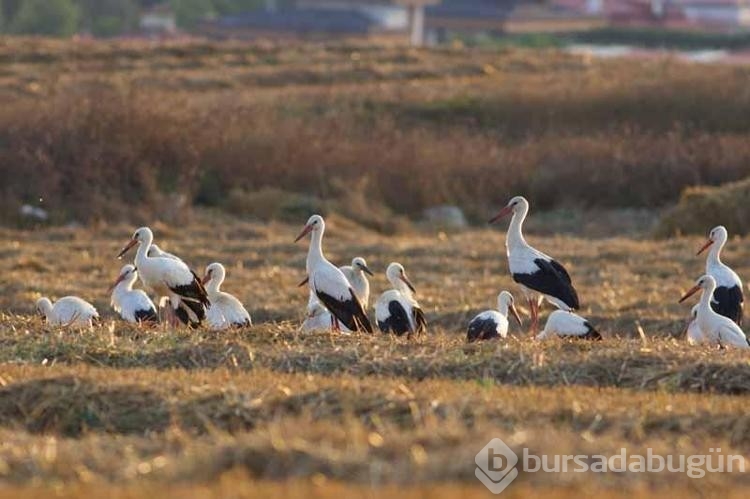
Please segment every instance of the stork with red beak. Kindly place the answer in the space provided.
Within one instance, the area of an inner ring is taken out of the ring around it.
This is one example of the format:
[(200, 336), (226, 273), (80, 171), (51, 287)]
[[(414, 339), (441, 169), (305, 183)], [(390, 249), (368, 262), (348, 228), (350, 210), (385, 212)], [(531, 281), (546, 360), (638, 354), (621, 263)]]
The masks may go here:
[(234, 296), (219, 289), (223, 283), (227, 272), (221, 263), (215, 262), (207, 266), (202, 281), (206, 288), (210, 304), (206, 312), (206, 320), (210, 327), (215, 330), (221, 330), (233, 327), (250, 327), (252, 323), (250, 315), (242, 303)]
[(680, 304), (698, 291), (703, 291), (698, 306), (696, 320), (706, 342), (722, 347), (729, 346), (745, 349), (750, 348), (746, 335), (738, 325), (730, 319), (715, 312), (712, 308), (710, 302), (716, 286), (716, 280), (711, 275), (704, 275), (696, 281), (696, 284), (679, 300)]
[(532, 322), (531, 327), (533, 335), (538, 330), (539, 314), (539, 308), (544, 298), (558, 308), (565, 311), (578, 310), (580, 306), (578, 296), (567, 270), (559, 263), (549, 256), (530, 246), (526, 241), (522, 232), (522, 226), (529, 210), (529, 203), (523, 196), (516, 196), (494, 217), (488, 222), (492, 225), (507, 215), (513, 214), (506, 237), (506, 244), (509, 267), (513, 280), (518, 283), (528, 302), (530, 309)]
[(139, 289), (133, 289), (133, 286), (138, 277), (137, 269), (131, 264), (123, 266), (116, 280), (108, 290), (111, 294), (111, 306), (125, 321), (138, 324), (147, 323), (154, 324), (158, 322), (158, 315), (155, 305), (145, 292)]
[(384, 333), (392, 333), (399, 336), (407, 333), (409, 338), (415, 335), (420, 335), (426, 332), (427, 326), (425, 315), (414, 296), (416, 292), (415, 288), (407, 276), (403, 266), (399, 263), (391, 262), (386, 270), (386, 276), (393, 289), (384, 292), (377, 301), (375, 307), (376, 318), (379, 329)]
[(325, 258), (322, 248), (322, 240), (325, 229), (325, 223), (322, 217), (318, 215), (313, 215), (309, 219), (301, 232), (295, 240), (295, 243), (310, 233), (311, 238), (306, 261), (306, 270), (308, 285), (317, 298), (334, 318), (334, 331), (339, 329), (338, 322), (343, 323), (350, 331), (365, 331), (372, 334), (372, 327), (362, 305), (350, 283), (340, 269), (333, 265)]
[(711, 306), (714, 311), (732, 320), (740, 326), (742, 325), (744, 298), (742, 282), (737, 274), (728, 266), (721, 261), (720, 254), (728, 238), (727, 229), (723, 226), (718, 226), (711, 230), (707, 241), (696, 254), (700, 255), (705, 250), (709, 249), (706, 261), (706, 273), (715, 279), (717, 286), (711, 301)]
[(196, 275), (182, 260), (165, 257), (150, 257), (148, 254), (153, 242), (153, 232), (147, 227), (142, 227), (135, 231), (131, 239), (118, 255), (121, 259), (132, 247), (139, 245), (135, 258), (135, 265), (145, 285), (150, 288), (159, 296), (169, 296), (171, 315), (169, 319), (172, 325), (176, 325), (178, 319), (184, 323), (196, 327), (205, 317), (205, 310), (209, 303), (208, 297), (205, 289)]
[(467, 334), (467, 341), (472, 342), (500, 338), (506, 339), (509, 325), (508, 316), (510, 310), (520, 327), (522, 322), (514, 304), (514, 297), (507, 291), (502, 291), (497, 297), (497, 310), (488, 310), (479, 314), (472, 319), (469, 324)]

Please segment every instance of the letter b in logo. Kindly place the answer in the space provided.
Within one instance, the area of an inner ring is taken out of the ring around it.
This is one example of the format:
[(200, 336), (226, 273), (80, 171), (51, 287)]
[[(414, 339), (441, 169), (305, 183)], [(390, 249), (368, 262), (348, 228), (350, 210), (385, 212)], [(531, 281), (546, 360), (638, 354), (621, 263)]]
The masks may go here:
[(518, 475), (518, 471), (515, 467), (518, 462), (518, 457), (500, 438), (495, 438), (488, 443), (475, 457), (475, 461), (477, 468), (474, 475), (494, 494), (500, 494)]

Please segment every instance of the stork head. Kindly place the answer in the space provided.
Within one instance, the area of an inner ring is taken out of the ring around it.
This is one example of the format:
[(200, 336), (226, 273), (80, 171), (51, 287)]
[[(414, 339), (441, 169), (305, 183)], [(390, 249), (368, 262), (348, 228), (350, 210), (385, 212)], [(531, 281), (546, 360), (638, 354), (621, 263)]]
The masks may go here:
[(146, 243), (150, 244), (153, 240), (153, 234), (150, 228), (146, 227), (141, 227), (134, 232), (129, 242), (121, 251), (118, 255), (118, 258), (122, 258), (130, 249), (137, 244), (142, 244)]
[(37, 313), (46, 319), (46, 315), (52, 310), (52, 303), (48, 297), (42, 297), (37, 300), (35, 304)]
[(520, 326), (522, 323), (520, 316), (516, 308), (514, 303), (514, 299), (511, 293), (507, 291), (502, 291), (497, 298), (498, 308), (501, 312), (506, 311), (510, 311)]
[(205, 285), (209, 282), (215, 279), (216, 281), (220, 283), (224, 280), (226, 273), (224, 266), (221, 263), (215, 262), (208, 265), (205, 270), (204, 276), (201, 282)]
[(700, 249), (697, 253), (698, 256), (704, 251), (710, 247), (715, 244), (721, 247), (727, 241), (728, 235), (727, 229), (724, 226), (720, 225), (713, 228), (709, 233), (708, 239), (704, 245)]
[(310, 217), (300, 233), (295, 240), (296, 243), (298, 241), (308, 234), (312, 232), (321, 232), (325, 229), (325, 224), (324, 220), (322, 216), (316, 214)]
[(416, 294), (416, 289), (407, 277), (404, 267), (399, 263), (393, 262), (387, 267), (386, 276), (390, 283), (396, 288), (401, 288), (401, 282), (414, 294)]
[(695, 284), (678, 302), (681, 303), (694, 294), (702, 289), (705, 292), (709, 292), (713, 293), (713, 291), (716, 287), (716, 282), (713, 276), (707, 275), (703, 275), (697, 280)]
[(351, 265), (354, 270), (363, 272), (371, 276), (375, 275), (368, 267), (365, 259), (361, 257), (355, 257), (352, 261)]
[(122, 282), (126, 282), (132, 280), (134, 281), (137, 277), (137, 271), (135, 266), (131, 264), (127, 264), (122, 267), (119, 274), (117, 278), (113, 283), (108, 289), (107, 292), (110, 293)]
[(511, 198), (507, 205), (500, 210), (497, 215), (490, 219), (489, 222), (491, 224), (495, 223), (510, 214), (516, 215), (516, 214), (520, 213), (524, 215), (529, 212), (529, 202), (522, 196), (516, 196)]

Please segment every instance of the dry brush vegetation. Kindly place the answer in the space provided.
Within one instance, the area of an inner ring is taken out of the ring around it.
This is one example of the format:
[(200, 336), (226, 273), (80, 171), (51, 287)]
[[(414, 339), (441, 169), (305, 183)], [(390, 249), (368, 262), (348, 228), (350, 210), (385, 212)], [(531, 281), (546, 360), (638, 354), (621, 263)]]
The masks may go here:
[[(747, 68), (688, 66), (671, 61), (597, 62), (553, 52), (437, 50), (361, 45), (78, 44), (6, 39), (0, 46), (0, 174), (0, 223), (13, 224), (20, 203), (42, 204), (56, 223), (83, 222), (88, 226), (0, 230), (0, 497), (138, 497), (171, 493), (174, 497), (363, 496), (445, 497), (487, 495), (474, 476), (474, 455), (493, 436), (542, 454), (645, 452), (692, 454), (721, 446), (723, 453), (750, 454), (750, 419), (747, 415), (750, 365), (742, 352), (686, 347), (681, 335), (690, 306), (675, 303), (703, 267), (697, 236), (652, 241), (655, 211), (676, 201), (684, 187), (742, 179), (748, 174)], [(602, 343), (559, 342), (537, 345), (515, 326), (509, 341), (466, 346), (463, 327), (474, 314), (492, 306), (499, 289), (516, 290), (507, 273), (502, 229), (438, 233), (401, 222), (435, 203), (456, 203), (478, 222), (519, 191), (533, 200), (528, 239), (567, 264), (582, 295), (583, 312), (606, 337)], [(228, 266), (226, 289), (244, 300), (257, 326), (234, 332), (140, 330), (113, 319), (105, 290), (122, 263), (113, 258), (138, 223), (151, 225), (162, 248), (180, 254), (197, 270), (218, 259)], [(359, 254), (379, 273), (372, 283), (376, 293), (386, 288), (383, 271), (390, 260), (401, 260), (414, 281), (432, 329), (423, 341), (297, 332), (307, 294), (300, 288), (306, 247), (290, 242), (312, 210), (328, 214), (327, 254), (340, 265)], [(712, 475), (698, 481), (679, 474), (522, 474), (504, 495), (633, 497), (655, 495), (744, 495), (750, 483), (744, 474)], [(54, 298), (74, 293), (92, 301), (106, 317), (102, 325), (87, 333), (50, 329), (33, 315), (33, 301), (42, 293)], [(732, 238), (724, 258), (742, 276), (750, 276), (748, 239)], [(690, 227), (702, 233), (719, 220), (708, 217)], [(665, 234), (688, 227), (664, 225)]]
[(394, 233), (401, 225), (384, 221), (390, 213), (417, 218), (423, 208), (446, 202), (462, 206), (473, 221), (483, 221), (489, 208), (515, 193), (525, 193), (543, 207), (665, 207), (676, 201), (685, 187), (738, 180), (749, 174), (747, 67), (687, 65), (667, 59), (655, 61), (595, 61), (551, 51), (413, 50), (401, 47), (348, 44), (207, 44), (146, 45), (140, 42), (76, 43), (7, 39), (0, 42), (0, 94), (6, 103), (0, 111), (0, 167), (4, 223), (14, 223), (20, 203), (40, 204), (50, 210), (54, 222), (151, 219), (156, 212), (165, 216), (193, 203), (219, 207), (259, 219), (294, 220), (311, 209), (339, 213), (371, 228)]
[[(142, 330), (116, 321), (107, 306), (106, 286), (122, 264), (113, 257), (133, 228), (122, 224), (89, 229), (4, 230), (0, 249), (0, 265), (11, 270), (2, 275), (0, 338), (0, 472), (10, 498), (53, 487), (62, 498), (87, 496), (140, 497), (169, 490), (178, 497), (353, 495), (451, 496), (484, 494), (474, 475), (474, 455), (490, 438), (502, 437), (518, 452), (525, 447), (536, 453), (615, 454), (624, 446), (629, 452), (706, 453), (709, 447), (746, 455), (750, 450), (750, 420), (746, 414), (750, 367), (743, 352), (687, 347), (681, 335), (689, 307), (675, 302), (702, 268), (702, 260), (693, 256), (699, 237), (653, 242), (633, 231), (628, 238), (578, 233), (550, 234), (559, 224), (530, 219), (530, 242), (551, 250), (569, 266), (582, 295), (584, 311), (607, 338), (602, 343), (568, 342), (534, 343), (516, 326), (509, 341), (466, 345), (464, 326), (472, 315), (491, 306), (499, 288), (515, 289), (506, 272), (502, 231), (479, 230), (457, 233), (416, 232), (391, 238), (353, 226), (345, 218), (331, 217), (326, 246), (330, 258), (341, 263), (362, 254), (379, 274), (372, 282), (375, 293), (386, 288), (383, 270), (390, 259), (400, 259), (412, 276), (432, 327), (426, 339), (412, 342), (380, 336), (337, 336), (326, 333), (304, 334), (296, 331), (307, 300), (305, 290), (295, 287), (303, 272), (306, 246), (290, 242), (300, 227), (280, 224), (258, 224), (198, 211), (183, 230), (157, 223), (157, 240), (199, 269), (215, 259), (229, 264), (226, 288), (246, 302), (257, 326), (233, 332)], [(715, 475), (698, 480), (679, 474), (522, 474), (505, 495), (547, 494), (554, 498), (591, 493), (611, 497), (674, 493), (728, 495), (749, 486), (745, 474)], [(92, 332), (74, 332), (45, 327), (33, 314), (33, 300), (41, 292), (57, 297), (74, 292), (92, 301), (106, 317)], [(743, 275), (750, 273), (747, 240), (733, 239), (725, 257)]]

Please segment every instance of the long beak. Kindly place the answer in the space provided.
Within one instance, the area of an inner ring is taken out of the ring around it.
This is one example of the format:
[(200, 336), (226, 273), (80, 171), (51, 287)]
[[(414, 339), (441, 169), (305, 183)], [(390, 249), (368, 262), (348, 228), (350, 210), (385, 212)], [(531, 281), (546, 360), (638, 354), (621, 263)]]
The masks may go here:
[(697, 253), (696, 255), (699, 255), (703, 252), (713, 244), (713, 242), (710, 238), (700, 249)]
[(298, 287), (302, 287), (308, 284), (309, 282), (309, 276), (306, 276), (298, 285)]
[(678, 303), (681, 303), (694, 294), (701, 289), (701, 287), (697, 285), (692, 288), (680, 299)]
[(211, 279), (211, 273), (209, 272), (208, 274), (207, 272), (201, 280), (201, 283), (205, 286)]
[(400, 275), (399, 278), (405, 283), (412, 293), (416, 294), (416, 290), (412, 283), (409, 280), (405, 275)]
[(312, 231), (312, 226), (308, 225), (306, 225), (301, 232), (294, 241), (295, 243), (297, 242), (305, 236)]
[(118, 259), (120, 259), (134, 246), (139, 242), (135, 239), (131, 239), (127, 245), (123, 248), (117, 256)]
[(495, 223), (512, 212), (512, 207), (508, 206), (506, 206), (495, 216), (488, 221), (489, 224), (493, 224)]
[(362, 268), (362, 270), (367, 274), (374, 277), (374, 273), (365, 265), (364, 265), (360, 267)]
[(125, 279), (125, 275), (123, 274), (121, 275), (118, 276), (118, 277), (112, 285), (108, 288), (107, 293), (111, 293), (117, 285)]
[(518, 312), (514, 304), (511, 303), (509, 308), (512, 314), (515, 318), (519, 326), (522, 326), (522, 321)]

